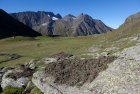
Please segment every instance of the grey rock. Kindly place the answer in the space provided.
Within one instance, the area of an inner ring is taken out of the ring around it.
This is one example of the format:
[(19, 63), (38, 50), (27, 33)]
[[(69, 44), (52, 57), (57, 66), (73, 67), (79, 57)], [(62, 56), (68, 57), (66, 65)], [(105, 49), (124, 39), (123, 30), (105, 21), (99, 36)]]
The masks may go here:
[(2, 68), (0, 70), (0, 86), (1, 84), (3, 75), (9, 70), (13, 69), (12, 68), (6, 67)]
[[(74, 86), (70, 86), (63, 84), (58, 84), (54, 83), (54, 79), (52, 76), (48, 75), (46, 75), (44, 70), (38, 71), (37, 72), (33, 74), (32, 82), (45, 94), (140, 94), (140, 57), (140, 45), (139, 45), (124, 49), (123, 51), (118, 53), (118, 57), (116, 60), (109, 64), (107, 69), (99, 73), (97, 77), (90, 83), (88, 81), (86, 84), (85, 82), (83, 86), (79, 87)], [(110, 49), (105, 49), (108, 50), (113, 49), (114, 51), (114, 48), (108, 48)]]
[(54, 82), (54, 78), (52, 77), (46, 77), (44, 71), (36, 71), (38, 72), (34, 73), (32, 80), (33, 83), (45, 94), (92, 94), (92, 92), (89, 92), (91, 91), (85, 89), (84, 87), (80, 88), (75, 87), (71, 87), (64, 85), (57, 85), (52, 82)]
[(139, 56), (140, 58), (140, 45), (138, 46), (136, 46), (128, 48), (124, 50), (118, 54), (119, 58), (114, 61), (114, 62), (109, 65), (108, 69), (99, 74), (99, 75), (91, 84), (90, 82), (89, 88), (93, 93), (94, 94), (139, 94), (140, 92), (140, 61)]
[(16, 79), (16, 80), (12, 78), (8, 78), (7, 75), (14, 72), (13, 70), (9, 70), (3, 75), (2, 79), (1, 86), (3, 89), (7, 86), (11, 86), (14, 87), (19, 88), (23, 86), (27, 83), (29, 79), (27, 77), (23, 77)]
[(38, 61), (34, 59), (33, 59), (28, 63), (27, 62), (26, 66), (33, 70), (36, 68), (36, 63), (37, 65)]
[(57, 58), (46, 58), (43, 60), (45, 64), (54, 63), (52, 62), (57, 62)]

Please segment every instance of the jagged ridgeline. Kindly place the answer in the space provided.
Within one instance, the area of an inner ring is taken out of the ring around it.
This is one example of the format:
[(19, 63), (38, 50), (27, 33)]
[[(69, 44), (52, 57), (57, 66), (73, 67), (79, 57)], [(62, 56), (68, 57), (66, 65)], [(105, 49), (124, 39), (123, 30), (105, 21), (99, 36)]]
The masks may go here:
[(9, 14), (17, 20), (21, 22), (30, 27), (36, 31), (37, 31), (43, 35), (51, 35), (68, 36), (84, 36), (98, 34), (109, 32), (113, 30), (113, 29), (107, 26), (100, 20), (94, 19), (90, 16), (86, 14), (81, 13), (78, 17), (72, 16), (74, 15), (69, 14), (62, 18), (63, 17), (59, 14), (55, 14), (51, 12), (46, 12), (42, 11), (34, 12), (29, 11), (25, 12), (22, 12)]

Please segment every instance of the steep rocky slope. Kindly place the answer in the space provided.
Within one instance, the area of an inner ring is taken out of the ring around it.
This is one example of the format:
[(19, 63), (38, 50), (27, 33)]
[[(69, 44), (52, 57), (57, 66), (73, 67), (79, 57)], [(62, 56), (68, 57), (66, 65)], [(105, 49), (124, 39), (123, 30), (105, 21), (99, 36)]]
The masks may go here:
[(135, 22), (140, 21), (140, 12), (137, 13), (128, 17), (125, 21), (125, 25), (127, 25)]
[(14, 13), (10, 15), (21, 22), (25, 23), (24, 24), (29, 26), (35, 30), (39, 32), (43, 35), (52, 35), (69, 36), (83, 36), (97, 34), (106, 33), (112, 31), (113, 29), (105, 25), (102, 21), (94, 19), (88, 15), (82, 13), (77, 17), (74, 16), (70, 14), (65, 16), (63, 19), (59, 14), (55, 15), (55, 14), (51, 12), (46, 12), (40, 11), (38, 12), (26, 12)]
[(22, 23), (16, 20), (7, 13), (1, 9), (0, 10), (0, 38), (3, 38), (17, 36), (28, 36), (33, 37), (41, 35), (40, 34), (30, 28)]
[[(93, 36), (95, 37), (91, 40), (98, 39), (94, 42), (99, 42), (98, 44), (94, 43), (93, 46), (88, 49), (87, 53), (80, 53), (80, 55), (84, 54), (88, 54), (94, 57), (80, 57), (62, 52), (39, 60), (32, 60), (28, 63), (17, 67), (9, 68), (11, 67), (5, 68), (0, 68), (0, 79), (1, 85), (0, 89), (4, 92), (10, 90), (15, 92), (13, 94), (19, 90), (23, 89), (20, 93), (27, 94), (35, 94), (34, 89), (39, 92), (36, 94), (140, 94), (140, 58), (140, 35), (139, 22), (137, 16), (135, 20), (131, 25), (122, 25), (118, 30), (103, 35), (97, 36)], [(76, 18), (69, 14), (64, 20), (73, 20), (68, 16)], [(88, 38), (83, 36), (82, 41), (84, 38)], [(59, 41), (57, 38), (55, 41)], [(10, 86), (10, 88), (6, 88)]]
[(132, 15), (128, 17), (125, 21), (120, 27), (120, 29), (119, 27), (120, 31), (124, 31), (125, 32), (126, 31), (139, 30), (140, 28), (139, 24), (140, 26), (140, 12), (137, 13)]
[(48, 12), (40, 11), (36, 12), (28, 11), (26, 12), (22, 12), (9, 14), (16, 19), (17, 20), (18, 20), (28, 26), (32, 28), (32, 27), (40, 25), (46, 22), (48, 22), (54, 19), (61, 19), (62, 18), (60, 14), (56, 14), (56, 15), (52, 12)]
[(34, 28), (36, 30), (42, 33), (43, 34), (48, 34), (53, 35), (68, 36), (84, 36), (98, 34), (110, 32), (112, 31), (112, 28), (109, 27), (105, 25), (102, 21), (94, 19), (88, 15), (84, 14), (82, 14), (77, 17), (70, 15), (65, 16), (63, 19), (53, 21), (49, 22), (48, 22), (44, 25), (39, 26)]

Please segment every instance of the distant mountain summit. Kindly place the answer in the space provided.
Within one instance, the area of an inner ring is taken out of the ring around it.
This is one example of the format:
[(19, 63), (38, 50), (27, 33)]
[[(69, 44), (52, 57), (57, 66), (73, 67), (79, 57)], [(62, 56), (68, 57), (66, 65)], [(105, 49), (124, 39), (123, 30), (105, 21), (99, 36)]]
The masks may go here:
[(90, 16), (86, 14), (82, 14), (84, 13), (81, 14), (77, 17), (75, 19), (73, 23), (73, 26), (72, 27), (74, 31), (73, 34), (76, 35), (90, 35), (97, 34), (106, 33), (112, 31), (112, 28), (109, 27), (105, 25), (102, 21), (95, 19), (94, 19)]
[(33, 27), (40, 25), (46, 22), (48, 22), (52, 20), (61, 19), (62, 18), (60, 14), (56, 14), (56, 15), (52, 12), (48, 12), (40, 11), (36, 12), (26, 11), (28, 12), (22, 12), (9, 14), (16, 19), (17, 20), (18, 20), (28, 26), (32, 28)]
[(41, 35), (39, 33), (33, 30), (27, 26), (20, 22), (16, 20), (3, 10), (1, 8), (0, 11), (0, 39), (3, 38), (11, 37), (16, 36), (24, 36), (35, 37)]
[(37, 31), (43, 35), (51, 35), (68, 36), (85, 36), (89, 35), (98, 34), (104, 33), (111, 32), (113, 29), (105, 25), (102, 21), (95, 19), (94, 19), (90, 16), (86, 14), (81, 13), (78, 17), (76, 17), (73, 15), (69, 14), (62, 18), (63, 17), (59, 14), (55, 14), (51, 12), (37, 11), (39, 12), (26, 12), (12, 13), (11, 16), (28, 26)]
[(63, 20), (71, 22), (75, 19), (77, 18), (73, 15), (69, 14), (67, 15), (63, 18)]

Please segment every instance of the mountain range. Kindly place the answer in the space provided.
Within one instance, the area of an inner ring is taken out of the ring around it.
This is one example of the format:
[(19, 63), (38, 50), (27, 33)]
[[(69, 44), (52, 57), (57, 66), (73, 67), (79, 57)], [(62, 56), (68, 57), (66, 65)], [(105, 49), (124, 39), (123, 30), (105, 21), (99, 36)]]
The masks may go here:
[[(94, 19), (90, 16), (86, 14), (81, 13), (80, 15), (76, 17), (76, 16), (69, 14), (63, 17), (59, 14), (55, 14), (52, 12), (43, 12), (45, 11), (31, 12), (32, 11), (13, 13), (9, 14), (4, 11), (5, 10), (0, 9), (0, 21), (1, 19), (0, 26), (0, 38), (3, 38), (15, 36), (27, 36), (34, 37), (42, 35), (55, 36), (85, 36), (89, 35), (100, 34), (110, 32), (114, 30), (106, 25), (100, 20)], [(135, 27), (139, 28), (140, 18), (140, 13), (136, 13), (136, 14), (130, 16), (126, 19), (125, 23), (120, 26), (120, 28), (122, 27), (124, 28), (120, 30), (122, 31), (127, 31), (127, 30), (132, 28)]]
[(32, 12), (26, 11), (28, 12), (24, 12), (14, 13), (10, 14), (12, 17), (21, 22), (30, 27), (36, 31), (37, 31), (43, 35), (51, 35), (68, 36), (84, 36), (88, 35), (99, 34), (109, 32), (113, 30), (113, 29), (107, 26), (100, 20), (94, 19), (90, 16), (86, 14), (81, 13), (78, 17), (76, 17), (70, 14), (62, 18), (63, 17), (59, 14), (55, 14), (51, 12), (43, 12), (45, 11)]
[[(69, 14), (63, 17), (59, 14), (55, 14), (51, 12), (37, 11), (39, 12), (25, 12), (15, 13), (9, 14), (2, 10), (0, 10), (0, 38), (7, 38), (0, 41), (0, 94), (140, 94), (140, 41), (140, 12), (139, 12), (128, 17), (122, 25), (118, 29), (114, 30), (106, 25), (100, 20), (94, 19), (90, 16), (82, 13), (77, 17), (71, 14)], [(43, 35), (56, 36), (82, 36), (93, 35), (96, 34), (101, 34), (101, 35), (96, 36), (82, 37), (63, 37), (59, 38), (37, 37), (35, 41), (30, 37), (34, 37)], [(16, 36), (28, 36), (30, 38), (20, 37), (14, 37)], [(12, 37), (14, 38), (8, 38), (6, 37)], [(108, 33), (104, 34), (101, 33)]]

